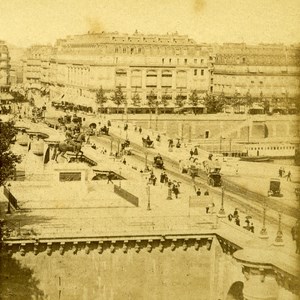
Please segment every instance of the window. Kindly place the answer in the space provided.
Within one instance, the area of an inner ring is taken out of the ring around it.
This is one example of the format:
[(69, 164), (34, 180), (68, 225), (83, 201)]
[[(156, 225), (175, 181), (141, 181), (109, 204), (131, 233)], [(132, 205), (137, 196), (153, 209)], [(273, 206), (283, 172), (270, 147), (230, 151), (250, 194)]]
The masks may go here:
[(123, 48), (123, 53), (126, 53), (126, 48)]
[(194, 76), (197, 76), (197, 69), (194, 69)]
[(164, 64), (164, 58), (162, 58), (162, 64)]
[(201, 76), (205, 75), (204, 74), (204, 70), (201, 70)]
[(169, 61), (170, 65), (172, 63), (172, 59), (170, 57)]
[(187, 64), (187, 59), (184, 59), (184, 64)]
[(204, 63), (204, 59), (201, 59), (201, 64)]
[(115, 53), (118, 53), (118, 48), (116, 46), (115, 51)]
[(197, 64), (197, 59), (194, 59), (194, 64)]

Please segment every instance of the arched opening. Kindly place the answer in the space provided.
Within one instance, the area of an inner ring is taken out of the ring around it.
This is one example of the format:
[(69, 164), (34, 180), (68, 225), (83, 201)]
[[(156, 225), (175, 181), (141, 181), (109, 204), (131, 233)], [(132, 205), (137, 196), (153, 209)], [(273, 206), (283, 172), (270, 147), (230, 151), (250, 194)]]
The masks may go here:
[(226, 300), (243, 300), (243, 289), (244, 285), (243, 282), (239, 281), (233, 283), (230, 288), (227, 294)]

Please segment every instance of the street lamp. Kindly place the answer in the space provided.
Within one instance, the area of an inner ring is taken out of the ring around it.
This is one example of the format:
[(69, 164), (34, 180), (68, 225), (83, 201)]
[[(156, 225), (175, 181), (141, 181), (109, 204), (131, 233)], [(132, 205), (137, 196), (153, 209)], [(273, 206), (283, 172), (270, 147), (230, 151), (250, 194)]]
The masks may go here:
[(281, 227), (281, 219), (282, 217), (281, 212), (278, 212), (278, 228), (276, 236), (274, 245), (277, 246), (282, 246), (284, 245), (282, 235), (283, 237), (283, 233)]
[(119, 167), (119, 188), (121, 188), (121, 173), (122, 167)]
[(147, 206), (147, 210), (150, 211), (151, 210), (150, 201), (150, 184), (148, 183), (146, 187), (146, 191), (148, 198)]
[(112, 155), (113, 143), (113, 139), (111, 136), (110, 150), (110, 155)]
[(218, 213), (218, 216), (222, 218), (226, 217), (226, 216), (224, 208), (224, 186), (222, 186), (221, 189), (222, 189), (221, 198), (221, 207)]
[(188, 142), (191, 143), (191, 125), (189, 125), (189, 135)]
[(266, 210), (267, 206), (265, 202), (264, 201), (263, 208), (263, 223), (262, 228), (260, 232), (260, 236), (259, 237), (263, 239), (268, 239), (268, 235), (267, 230), (265, 226), (266, 212)]
[(158, 128), (158, 106), (159, 102), (157, 100), (156, 103), (156, 112), (155, 110), (156, 114), (155, 125), (155, 129), (157, 132)]
[(148, 154), (149, 153), (145, 152), (145, 171), (148, 171), (148, 164), (147, 166), (148, 160)]

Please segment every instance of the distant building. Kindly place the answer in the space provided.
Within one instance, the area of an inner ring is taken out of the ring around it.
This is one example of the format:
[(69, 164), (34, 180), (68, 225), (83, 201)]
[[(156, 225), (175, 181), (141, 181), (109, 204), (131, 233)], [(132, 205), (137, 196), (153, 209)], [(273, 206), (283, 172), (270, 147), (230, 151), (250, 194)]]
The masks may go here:
[(53, 51), (53, 47), (48, 45), (34, 45), (26, 50), (25, 57), (23, 63), (23, 83), (36, 88), (41, 88), (42, 84), (47, 84), (49, 81), (49, 75), (50, 57)]
[(107, 32), (69, 36), (65, 39), (58, 40), (56, 44), (56, 53), (51, 57), (50, 66), (51, 100), (65, 95), (65, 100), (70, 99), (78, 104), (95, 104), (95, 90), (101, 87), (108, 93), (113, 91), (117, 86), (121, 86), (130, 105), (133, 95), (139, 94), (142, 105), (147, 103), (147, 96), (152, 90), (159, 101), (164, 94), (168, 96), (170, 104), (175, 102), (176, 95), (180, 94), (186, 99), (192, 90), (197, 90), (199, 95), (203, 94), (210, 89), (210, 58), (208, 48), (200, 45), (187, 36), (175, 34), (157, 35), (146, 35), (136, 32), (132, 35)]
[(9, 90), (9, 81), (10, 63), (10, 58), (8, 48), (4, 41), (0, 41), (0, 92), (5, 92)]
[(9, 47), (10, 59), (10, 66), (11, 64), (10, 73), (10, 84), (13, 85), (23, 83), (23, 63), (25, 51), (27, 49), (13, 46), (7, 46)]
[(288, 46), (281, 44), (270, 44), (248, 45), (244, 43), (228, 43), (218, 47), (216, 52), (213, 75), (213, 90), (216, 95), (223, 94), (226, 98), (239, 97), (244, 97), (247, 95), (256, 98), (286, 99), (299, 97), (300, 85), (300, 47), (295, 45)]

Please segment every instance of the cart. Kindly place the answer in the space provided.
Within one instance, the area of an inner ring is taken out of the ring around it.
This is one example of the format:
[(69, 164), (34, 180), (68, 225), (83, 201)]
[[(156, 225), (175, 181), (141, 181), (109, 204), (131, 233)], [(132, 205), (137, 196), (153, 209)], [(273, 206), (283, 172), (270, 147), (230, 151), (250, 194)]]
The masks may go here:
[(280, 179), (276, 178), (271, 178), (270, 181), (270, 185), (268, 193), (268, 196), (274, 196), (279, 197), (281, 196), (280, 183), (281, 185)]

